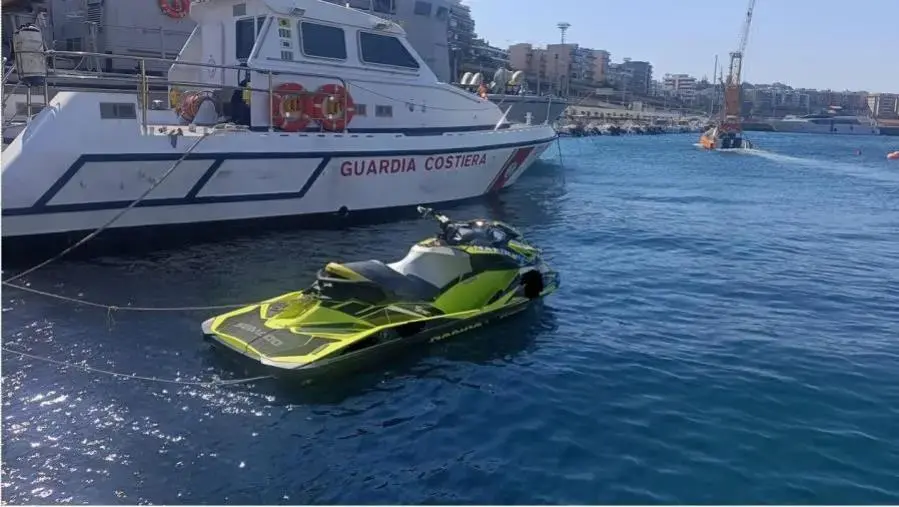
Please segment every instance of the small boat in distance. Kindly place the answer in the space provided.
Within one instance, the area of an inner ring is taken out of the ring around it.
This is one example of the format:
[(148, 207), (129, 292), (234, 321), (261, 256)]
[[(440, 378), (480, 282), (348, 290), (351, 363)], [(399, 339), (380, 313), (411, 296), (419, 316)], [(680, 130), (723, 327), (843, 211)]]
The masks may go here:
[[(44, 249), (55, 253), (102, 226), (127, 209), (98, 239), (155, 247), (151, 240), (191, 226), (188, 236), (214, 231), (213, 238), (252, 222), (251, 230), (298, 218), (300, 226), (336, 217), (347, 218), (424, 204), (460, 201), (503, 190), (513, 184), (558, 137), (551, 125), (510, 123), (501, 108), (486, 98), (439, 81), (396, 23), (357, 10), (317, 0), (192, 0), (189, 15), (198, 23), (164, 78), (142, 72), (103, 77), (133, 84), (131, 90), (58, 91), (5, 148), (2, 171), (2, 237), (7, 255)], [(65, 56), (109, 58), (109, 54), (45, 51), (40, 29), (32, 25), (15, 32), (17, 74), (21, 80), (47, 97), (48, 57)], [(111, 55), (135, 61), (138, 69), (145, 69), (148, 57)], [(150, 94), (157, 85), (163, 85), (162, 100)], [(66, 72), (67, 78), (97, 76)]]

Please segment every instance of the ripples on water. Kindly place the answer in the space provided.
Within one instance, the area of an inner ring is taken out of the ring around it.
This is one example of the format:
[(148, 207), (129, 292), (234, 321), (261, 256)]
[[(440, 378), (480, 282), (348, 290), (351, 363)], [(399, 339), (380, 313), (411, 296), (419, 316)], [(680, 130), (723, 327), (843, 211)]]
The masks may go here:
[[(757, 134), (754, 139), (770, 152), (757, 155), (708, 154), (694, 148), (692, 136), (569, 139), (562, 142), (564, 169), (554, 153), (500, 198), (451, 209), (452, 216), (488, 215), (520, 225), (562, 273), (562, 287), (540, 310), (402, 358), (384, 368), (328, 385), (300, 388), (268, 381), (216, 389), (116, 379), (3, 354), (3, 494), (8, 503), (305, 503), (354, 502), (602, 503), (606, 502), (899, 503), (899, 242), (899, 165), (884, 160), (891, 140)], [(426, 221), (404, 221), (346, 231), (279, 233), (131, 259), (56, 264), (28, 278), (31, 286), (89, 299), (146, 306), (211, 305), (253, 300), (304, 286), (326, 260), (400, 256), (411, 242), (433, 231)], [(198, 325), (207, 313), (107, 313), (4, 289), (3, 341), (10, 348), (115, 371), (187, 380), (243, 376), (201, 342)]]

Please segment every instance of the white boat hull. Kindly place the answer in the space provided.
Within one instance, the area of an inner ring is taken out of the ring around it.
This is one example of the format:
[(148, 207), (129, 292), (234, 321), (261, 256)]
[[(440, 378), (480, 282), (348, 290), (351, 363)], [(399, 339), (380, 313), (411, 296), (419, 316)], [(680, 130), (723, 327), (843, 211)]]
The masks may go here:
[[(160, 185), (110, 227), (125, 228), (363, 211), (462, 200), (493, 192), (511, 185), (543, 152), (556, 137), (550, 126), (411, 137), (391, 134), (292, 134), (248, 132), (206, 136)], [(142, 149), (109, 146), (107, 153), (89, 153), (58, 161), (58, 170), (27, 174), (13, 166), (3, 167), (3, 240), (19, 237), (95, 230), (136, 200), (180, 159), (198, 137), (190, 134), (173, 138), (156, 134), (132, 138)], [(27, 132), (7, 148), (7, 154), (21, 152)], [(28, 150), (28, 155), (65, 159), (61, 154)], [(54, 172), (52, 178), (41, 177)]]
[(776, 132), (791, 133), (825, 134), (836, 135), (880, 135), (879, 129), (873, 125), (857, 124), (859, 125), (841, 124), (837, 124), (832, 127), (830, 124), (817, 124), (809, 122), (776, 120), (769, 123)]

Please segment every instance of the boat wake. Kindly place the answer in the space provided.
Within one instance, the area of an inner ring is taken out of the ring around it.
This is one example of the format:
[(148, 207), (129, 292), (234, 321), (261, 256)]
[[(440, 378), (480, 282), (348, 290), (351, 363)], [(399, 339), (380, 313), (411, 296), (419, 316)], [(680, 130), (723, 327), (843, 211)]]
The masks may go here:
[(744, 154), (758, 156), (780, 164), (814, 168), (875, 180), (895, 183), (899, 181), (899, 176), (894, 173), (884, 172), (872, 166), (810, 157), (800, 157), (787, 155), (759, 149), (739, 150)]
[[(714, 150), (710, 150), (712, 151), (724, 153), (750, 153), (760, 151), (762, 151), (756, 148), (729, 148), (727, 149), (717, 148)], [(694, 146), (701, 149), (705, 149), (702, 144), (697, 142), (698, 143), (694, 143)]]

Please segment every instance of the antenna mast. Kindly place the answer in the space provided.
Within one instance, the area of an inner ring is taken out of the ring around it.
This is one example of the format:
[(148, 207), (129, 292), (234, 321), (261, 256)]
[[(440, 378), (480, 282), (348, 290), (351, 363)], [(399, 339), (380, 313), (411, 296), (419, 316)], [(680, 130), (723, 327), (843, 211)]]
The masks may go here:
[(565, 38), (567, 30), (571, 27), (570, 23), (565, 22), (561, 22), (557, 24), (557, 27), (560, 31), (561, 35), (561, 44), (565, 44)]

